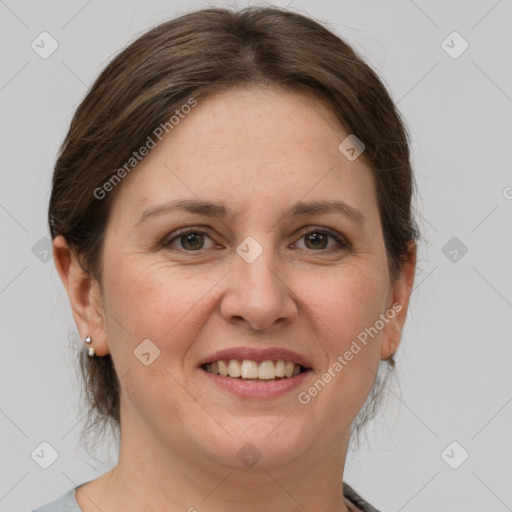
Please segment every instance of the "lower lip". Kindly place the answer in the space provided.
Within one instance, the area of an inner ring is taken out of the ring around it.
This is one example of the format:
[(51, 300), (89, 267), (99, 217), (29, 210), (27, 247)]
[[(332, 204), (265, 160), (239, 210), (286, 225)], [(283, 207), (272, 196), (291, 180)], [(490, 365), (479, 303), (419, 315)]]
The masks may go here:
[(310, 371), (303, 372), (291, 378), (285, 378), (275, 381), (271, 380), (266, 382), (264, 380), (260, 381), (246, 381), (228, 377), (213, 374), (201, 369), (202, 372), (215, 384), (221, 388), (241, 398), (272, 398), (280, 396), (300, 386), (307, 377)]

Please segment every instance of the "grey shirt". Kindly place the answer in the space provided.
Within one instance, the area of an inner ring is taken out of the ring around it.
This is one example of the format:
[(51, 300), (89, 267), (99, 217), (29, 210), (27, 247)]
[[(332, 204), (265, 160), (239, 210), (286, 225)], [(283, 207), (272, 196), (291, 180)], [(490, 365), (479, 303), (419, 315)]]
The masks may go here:
[[(58, 499), (39, 508), (31, 512), (82, 512), (76, 499), (76, 491), (79, 486), (71, 489)], [(343, 482), (343, 494), (347, 500), (364, 512), (380, 512), (368, 503), (347, 484)]]

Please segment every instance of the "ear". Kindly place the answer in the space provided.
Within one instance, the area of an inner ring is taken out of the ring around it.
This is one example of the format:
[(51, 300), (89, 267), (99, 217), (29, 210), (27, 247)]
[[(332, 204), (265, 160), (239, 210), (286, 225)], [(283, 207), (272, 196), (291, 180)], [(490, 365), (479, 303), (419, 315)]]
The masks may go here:
[(397, 349), (401, 341), (402, 333), (406, 318), (415, 275), (417, 252), (417, 245), (412, 241), (409, 246), (409, 256), (407, 261), (402, 265), (399, 277), (392, 283), (389, 303), (386, 310), (389, 314), (390, 319), (385, 328), (381, 340), (381, 349), (380, 358), (384, 360), (389, 358)]
[(61, 234), (53, 240), (53, 258), (58, 272), (67, 292), (75, 322), (82, 340), (91, 335), (92, 342), (89, 346), (93, 346), (97, 356), (102, 356), (109, 353), (106, 331), (104, 311), (99, 283), (94, 279), (83, 269), (74, 253), (69, 247), (65, 238)]

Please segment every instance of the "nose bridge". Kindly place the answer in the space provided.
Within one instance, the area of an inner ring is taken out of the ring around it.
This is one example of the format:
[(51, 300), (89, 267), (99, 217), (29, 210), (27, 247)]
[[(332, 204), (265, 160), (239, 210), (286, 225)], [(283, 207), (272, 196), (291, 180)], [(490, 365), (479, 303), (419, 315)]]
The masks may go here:
[(268, 296), (266, 300), (271, 299), (270, 295), (280, 295), (282, 284), (278, 274), (280, 265), (275, 256), (275, 252), (272, 245), (271, 236), (266, 236), (258, 235), (258, 240), (253, 236), (248, 236), (237, 246), (236, 251), (238, 257), (235, 260), (235, 269), (239, 277), (239, 284), (242, 286), (244, 294), (248, 296), (254, 295), (254, 299), (258, 300), (258, 295), (263, 294)]
[(295, 306), (280, 270), (282, 268), (272, 245), (271, 235), (264, 236), (260, 235), (246, 237), (236, 248), (236, 253), (234, 257), (232, 278), (235, 282), (230, 296), (225, 298), (223, 306), (223, 313), (229, 317), (243, 318), (256, 329), (263, 329), (269, 327), (277, 320), (283, 318), (290, 319), (296, 312)]

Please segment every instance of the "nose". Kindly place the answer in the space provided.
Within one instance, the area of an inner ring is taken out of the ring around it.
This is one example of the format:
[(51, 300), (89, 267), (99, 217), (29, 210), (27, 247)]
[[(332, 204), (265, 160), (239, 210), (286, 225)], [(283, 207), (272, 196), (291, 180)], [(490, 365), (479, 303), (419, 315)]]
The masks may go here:
[(264, 250), (256, 260), (249, 262), (235, 253), (233, 267), (228, 276), (228, 289), (222, 300), (220, 311), (225, 320), (230, 323), (246, 323), (254, 330), (272, 329), (274, 325), (291, 322), (296, 316), (298, 312), (295, 297), (287, 282), (287, 277), (270, 250)]

